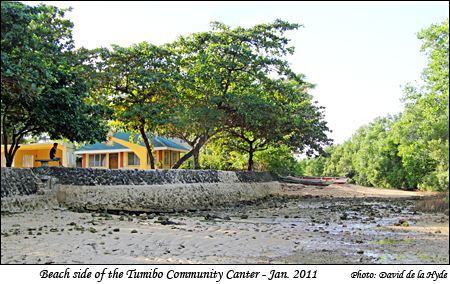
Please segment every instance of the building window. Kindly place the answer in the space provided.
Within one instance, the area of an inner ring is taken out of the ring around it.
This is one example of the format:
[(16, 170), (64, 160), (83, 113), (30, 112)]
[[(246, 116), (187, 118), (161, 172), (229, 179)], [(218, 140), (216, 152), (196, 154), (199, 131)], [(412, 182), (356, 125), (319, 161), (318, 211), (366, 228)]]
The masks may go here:
[(172, 164), (175, 164), (177, 160), (177, 152), (172, 152), (172, 162), (171, 160)]
[(131, 166), (136, 166), (140, 165), (140, 160), (138, 156), (134, 153), (128, 153), (128, 165)]
[(95, 154), (93, 155), (89, 155), (89, 167), (105, 167), (106, 165), (106, 154)]
[(34, 156), (32, 155), (25, 154), (24, 156), (23, 154), (22, 166), (25, 167), (34, 167)]
[(170, 160), (169, 151), (164, 151), (164, 164), (167, 165), (169, 164), (169, 158)]

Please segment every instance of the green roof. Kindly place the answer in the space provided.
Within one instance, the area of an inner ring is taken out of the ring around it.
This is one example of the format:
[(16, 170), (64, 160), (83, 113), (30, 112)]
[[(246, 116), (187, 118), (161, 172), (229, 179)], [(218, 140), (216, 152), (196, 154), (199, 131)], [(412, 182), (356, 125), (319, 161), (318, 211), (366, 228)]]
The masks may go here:
[[(153, 134), (152, 141), (153, 146), (156, 147), (167, 147), (176, 149), (189, 151), (190, 149), (187, 147), (168, 138), (161, 136), (160, 136)], [(118, 132), (113, 135), (113, 137), (129, 142), (130, 140), (131, 133), (129, 132), (123, 133), (125, 132)], [(135, 135), (133, 142), (145, 147), (145, 144), (141, 138), (141, 137), (140, 133), (139, 135)]]
[(86, 145), (76, 150), (79, 151), (90, 151), (109, 150), (124, 150), (128, 149), (128, 148), (120, 144), (113, 142), (112, 144), (103, 142), (104, 143), (100, 143), (90, 144)]
[[(191, 150), (189, 148), (168, 138), (156, 135), (153, 135), (152, 139), (152, 143), (155, 148), (161, 148), (165, 147), (170, 148), (187, 151)], [(89, 144), (76, 150), (78, 151), (90, 151), (111, 150), (125, 150), (129, 148), (117, 143), (113, 142), (112, 144), (104, 142), (102, 143)], [(131, 134), (130, 132), (125, 133), (123, 132), (118, 132), (113, 135), (115, 138), (130, 142), (130, 138)], [(141, 140), (141, 135), (135, 135), (133, 142), (145, 147), (145, 143)]]

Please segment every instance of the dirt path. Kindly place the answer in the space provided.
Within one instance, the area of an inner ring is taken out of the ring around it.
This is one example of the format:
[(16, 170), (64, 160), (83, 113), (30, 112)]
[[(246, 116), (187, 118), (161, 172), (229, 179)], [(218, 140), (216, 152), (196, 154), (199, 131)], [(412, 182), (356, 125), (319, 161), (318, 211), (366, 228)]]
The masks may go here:
[(342, 264), (347, 263), (422, 263), (449, 264), (449, 223), (447, 215), (419, 212), (415, 206), (419, 199), (433, 194), (390, 190), (379, 190), (347, 185), (323, 188), (305, 187), (298, 185), (284, 185), (282, 195), (256, 204), (242, 204), (235, 207), (202, 212), (187, 212), (167, 215), (147, 214), (138, 215), (98, 213), (78, 213), (60, 209), (13, 214), (3, 214), (1, 220), (1, 263), (110, 263), (305, 263), (309, 264), (324, 263)]

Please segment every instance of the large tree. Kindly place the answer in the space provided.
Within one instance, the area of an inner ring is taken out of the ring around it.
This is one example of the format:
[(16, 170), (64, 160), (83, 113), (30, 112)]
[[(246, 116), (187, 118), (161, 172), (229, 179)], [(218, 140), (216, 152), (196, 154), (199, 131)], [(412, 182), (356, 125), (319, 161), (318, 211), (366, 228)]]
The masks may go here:
[(418, 38), (422, 40), (422, 50), (428, 56), (428, 64), (422, 74), (423, 83), (421, 87), (409, 84), (405, 89), (405, 110), (400, 120), (395, 127), (395, 136), (399, 146), (399, 154), (408, 173), (409, 185), (432, 189), (448, 190), (449, 184), (449, 69), (449, 19), (440, 24), (434, 24), (418, 33)]
[(112, 46), (112, 50), (102, 49), (98, 67), (100, 74), (99, 87), (100, 95), (106, 97), (114, 111), (114, 125), (118, 128), (140, 134), (147, 149), (151, 168), (155, 170), (155, 161), (153, 153), (152, 137), (160, 126), (168, 123), (168, 119), (173, 115), (174, 108), (178, 104), (176, 86), (179, 75), (178, 57), (167, 48), (150, 44), (151, 43), (143, 42), (129, 47)]
[(38, 135), (44, 132), (48, 133), (51, 139), (66, 138), (72, 141), (87, 141), (92, 142), (105, 139), (106, 128), (102, 119), (104, 112), (102, 107), (87, 103), (89, 96), (89, 84), (86, 78), (87, 62), (83, 62), (86, 58), (82, 52), (74, 51), (74, 44), (72, 38), (72, 30), (73, 24), (68, 20), (64, 19), (64, 15), (67, 10), (45, 5), (40, 5), (32, 7), (16, 2), (2, 2), (1, 9), (1, 133), (4, 146), (7, 168), (11, 166), (15, 154), (20, 147), (19, 143), (25, 135)]
[(245, 152), (248, 156), (248, 171), (253, 170), (253, 160), (255, 152), (266, 150), (270, 146), (274, 147), (287, 146), (294, 152), (305, 152), (309, 155), (322, 151), (322, 147), (330, 142), (325, 132), (329, 131), (323, 118), (321, 107), (316, 106), (307, 92), (312, 85), (304, 81), (302, 75), (295, 76), (291, 75), (284, 79), (267, 79), (261, 84), (249, 84), (230, 102), (230, 106), (227, 111), (230, 125), (225, 131), (230, 139), (222, 139), (230, 147)]
[[(196, 33), (186, 37), (182, 37), (174, 44), (174, 48), (180, 53), (183, 59), (182, 67), (185, 72), (185, 79), (180, 87), (180, 93), (186, 103), (178, 118), (171, 125), (170, 132), (174, 135), (191, 142), (192, 150), (180, 159), (173, 167), (176, 168), (193, 155), (197, 161), (200, 150), (211, 137), (229, 127), (233, 110), (232, 101), (239, 97), (241, 91), (251, 84), (261, 84), (269, 80), (271, 76), (283, 76), (292, 73), (287, 62), (282, 57), (293, 52), (293, 48), (288, 46), (289, 41), (284, 34), (288, 31), (298, 29), (299, 25), (278, 20), (270, 24), (262, 24), (249, 28), (238, 27), (233, 29), (221, 23), (216, 22), (212, 23), (212, 30), (208, 32)], [(193, 127), (186, 128), (186, 124)], [(198, 161), (194, 165), (198, 168)]]

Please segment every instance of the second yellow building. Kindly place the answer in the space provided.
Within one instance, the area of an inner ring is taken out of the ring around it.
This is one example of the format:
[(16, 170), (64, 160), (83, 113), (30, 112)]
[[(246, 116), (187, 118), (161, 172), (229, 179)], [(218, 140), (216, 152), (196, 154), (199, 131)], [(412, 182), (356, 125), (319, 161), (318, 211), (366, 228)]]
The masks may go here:
[[(134, 139), (130, 139), (130, 133), (119, 132), (108, 136), (108, 142), (92, 144), (87, 145), (74, 152), (82, 157), (82, 162), (81, 164), (83, 168), (138, 169), (150, 169), (150, 163), (145, 145), (140, 138), (140, 135), (136, 135)], [(189, 147), (178, 141), (160, 136), (154, 135), (152, 141), (154, 148), (153, 154), (155, 158), (156, 168), (161, 169), (170, 169), (179, 159), (181, 154), (189, 151)]]

